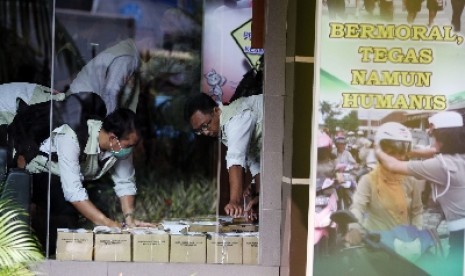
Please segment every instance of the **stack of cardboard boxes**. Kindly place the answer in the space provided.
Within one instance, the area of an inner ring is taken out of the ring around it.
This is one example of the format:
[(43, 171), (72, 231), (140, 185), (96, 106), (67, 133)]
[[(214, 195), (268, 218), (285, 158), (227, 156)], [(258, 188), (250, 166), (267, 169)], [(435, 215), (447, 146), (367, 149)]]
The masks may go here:
[(251, 265), (258, 264), (258, 247), (259, 241), (258, 232), (226, 233), (220, 231), (210, 232), (191, 232), (188, 226), (185, 230), (172, 233), (168, 230), (155, 228), (140, 228), (123, 230), (111, 228), (104, 231), (96, 230), (92, 231), (81, 229), (76, 230), (64, 229), (58, 229), (56, 260), (87, 261), (146, 262), (200, 263), (225, 264), (246, 264)]

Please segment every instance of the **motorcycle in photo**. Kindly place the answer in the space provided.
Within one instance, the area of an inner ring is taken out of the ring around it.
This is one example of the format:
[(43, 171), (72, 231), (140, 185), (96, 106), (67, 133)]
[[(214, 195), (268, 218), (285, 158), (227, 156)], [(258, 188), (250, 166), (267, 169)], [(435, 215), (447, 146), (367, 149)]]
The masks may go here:
[(329, 255), (330, 247), (334, 244), (336, 233), (335, 234), (336, 224), (330, 220), (333, 212), (337, 211), (338, 205), (338, 198), (336, 190), (334, 186), (334, 180), (329, 178), (318, 178), (317, 181), (315, 204), (314, 229), (314, 247), (316, 254)]
[[(434, 258), (440, 257), (430, 255), (431, 250), (441, 250), (439, 239), (434, 229), (426, 229), (420, 230), (413, 226), (407, 225), (400, 225), (394, 229), (383, 231), (369, 231), (363, 227), (362, 242), (358, 245), (349, 245), (344, 242), (344, 233), (338, 237), (337, 248), (332, 255), (324, 258), (320, 256), (315, 255), (314, 269), (314, 275), (416, 275), (430, 275), (430, 273), (424, 269), (423, 264), (430, 262)], [(342, 227), (346, 229), (348, 224), (358, 222), (354, 215), (348, 210), (341, 210), (331, 213), (331, 221), (337, 225), (337, 228)]]

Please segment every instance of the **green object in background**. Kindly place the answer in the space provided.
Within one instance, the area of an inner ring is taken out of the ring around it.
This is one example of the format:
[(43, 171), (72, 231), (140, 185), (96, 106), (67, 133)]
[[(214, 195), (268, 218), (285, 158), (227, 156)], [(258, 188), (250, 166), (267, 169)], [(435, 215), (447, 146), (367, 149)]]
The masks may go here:
[(34, 235), (31, 232), (30, 226), (22, 220), (18, 219), (19, 217), (27, 215), (24, 210), (9, 199), (0, 199), (0, 276), (3, 275), (35, 275), (35, 273), (29, 269), (29, 265), (43, 260), (44, 258), (40, 250), (38, 241)]

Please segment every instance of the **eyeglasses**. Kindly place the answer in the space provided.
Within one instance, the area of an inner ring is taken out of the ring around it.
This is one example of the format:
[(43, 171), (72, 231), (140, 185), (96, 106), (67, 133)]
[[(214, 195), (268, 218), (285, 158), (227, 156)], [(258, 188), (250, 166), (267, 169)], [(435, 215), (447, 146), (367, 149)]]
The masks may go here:
[(213, 118), (212, 116), (209, 121), (207, 123), (203, 123), (200, 127), (201, 128), (193, 129), (193, 132), (197, 135), (201, 135), (203, 132), (208, 131)]

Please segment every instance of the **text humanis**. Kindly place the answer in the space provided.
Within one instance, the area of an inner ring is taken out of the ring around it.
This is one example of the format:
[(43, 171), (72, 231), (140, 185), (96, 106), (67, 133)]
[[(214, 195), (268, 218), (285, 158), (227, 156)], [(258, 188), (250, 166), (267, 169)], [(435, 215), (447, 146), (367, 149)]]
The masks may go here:
[(392, 109), (415, 110), (445, 110), (447, 106), (446, 103), (446, 96), (444, 95), (407, 94), (409, 95), (399, 94), (389, 94), (367, 93), (342, 93), (343, 101), (342, 108), (361, 108), (368, 109), (372, 108), (379, 109)]

